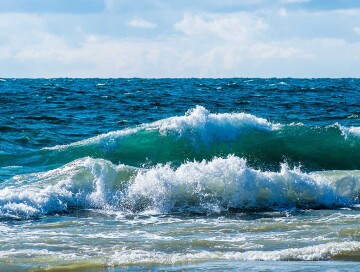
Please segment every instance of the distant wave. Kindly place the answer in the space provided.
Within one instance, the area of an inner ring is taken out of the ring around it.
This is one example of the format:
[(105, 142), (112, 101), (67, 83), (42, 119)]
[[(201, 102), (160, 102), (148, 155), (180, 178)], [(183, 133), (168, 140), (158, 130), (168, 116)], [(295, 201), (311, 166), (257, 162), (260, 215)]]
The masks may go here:
[(148, 169), (130, 167), (123, 165), (115, 165), (108, 161), (102, 159), (84, 158), (77, 160), (51, 171), (18, 176), (0, 185), (0, 218), (26, 218), (87, 208), (116, 210), (128, 213), (150, 212), (163, 213), (193, 212), (198, 213), (213, 213), (225, 211), (257, 209), (255, 210), (306, 208), (322, 208), (349, 207), (359, 203), (360, 189), (360, 171), (328, 171), (309, 173), (304, 173), (297, 169), (290, 170), (284, 163), (279, 172), (270, 172), (257, 170), (249, 167), (244, 159), (234, 156), (229, 156), (225, 158), (215, 158), (210, 161), (190, 162), (182, 164), (178, 167), (172, 167), (168, 164), (164, 165), (157, 165)]
[(222, 157), (232, 154), (247, 159), (248, 164), (254, 167), (275, 171), (279, 169), (279, 164), (286, 161), (290, 165), (300, 165), (308, 171), (340, 169), (344, 170), (355, 169), (360, 169), (360, 127), (346, 127), (336, 124), (323, 127), (309, 127), (302, 124), (278, 124), (246, 113), (225, 113), (213, 114), (200, 105), (181, 116), (176, 116), (131, 128), (99, 135), (95, 137), (65, 145), (56, 146), (28, 152), (15, 154), (0, 154), (0, 167), (6, 167), (12, 165), (25, 166), (24, 171), (30, 167), (43, 167), (43, 170), (49, 170), (86, 156), (108, 160), (116, 164), (121, 163), (136, 167), (170, 163), (178, 166), (189, 160), (210, 160), (214, 157)]
[(279, 128), (280, 124), (274, 124), (269, 122), (265, 119), (254, 116), (250, 114), (242, 113), (234, 113), (212, 114), (202, 106), (198, 106), (195, 108), (190, 110), (183, 116), (172, 117), (154, 122), (155, 123), (145, 124), (133, 129), (128, 129), (120, 131), (112, 132), (94, 137), (89, 139), (77, 142), (67, 145), (63, 145), (46, 148), (44, 149), (53, 150), (64, 149), (75, 146), (85, 146), (98, 143), (104, 140), (112, 140), (129, 135), (138, 133), (142, 131), (154, 131), (159, 132), (161, 136), (173, 135), (180, 138), (187, 138), (194, 141), (201, 140), (201, 143), (206, 144), (210, 144), (217, 140), (226, 140), (230, 141), (236, 139), (241, 132), (248, 130), (270, 131)]

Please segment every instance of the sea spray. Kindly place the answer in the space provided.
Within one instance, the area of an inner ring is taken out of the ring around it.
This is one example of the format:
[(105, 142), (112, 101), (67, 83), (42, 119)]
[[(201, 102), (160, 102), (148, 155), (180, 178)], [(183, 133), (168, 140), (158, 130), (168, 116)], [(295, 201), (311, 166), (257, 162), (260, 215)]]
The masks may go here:
[[(111, 209), (134, 213), (150, 210), (160, 213), (187, 212), (210, 213), (233, 210), (247, 210), (251, 209), (264, 210), (303, 208), (321, 208), (345, 207), (357, 204), (360, 190), (360, 175), (358, 171), (340, 172), (337, 175), (333, 172), (304, 173), (297, 169), (290, 170), (284, 163), (280, 172), (261, 171), (249, 167), (244, 159), (231, 155), (225, 158), (215, 158), (210, 161), (192, 162), (187, 162), (176, 168), (167, 165), (157, 165), (148, 169), (138, 168), (122, 165), (117, 166), (103, 159), (83, 158), (48, 172), (17, 176), (2, 184), (0, 192), (0, 211), (1, 217), (17, 217), (21, 218), (63, 212), (69, 209)], [(346, 183), (346, 189), (341, 185), (345, 179), (351, 179), (353, 183)]]

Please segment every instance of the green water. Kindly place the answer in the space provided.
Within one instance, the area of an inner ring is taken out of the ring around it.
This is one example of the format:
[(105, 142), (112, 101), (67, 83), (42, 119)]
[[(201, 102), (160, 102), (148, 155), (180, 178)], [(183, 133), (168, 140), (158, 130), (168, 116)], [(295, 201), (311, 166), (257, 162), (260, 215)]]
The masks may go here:
[[(22, 221), (2, 222), (0, 228), (2, 234), (0, 262), (9, 271), (19, 269), (34, 271), (75, 271), (82, 269), (89, 271), (114, 271), (148, 269), (165, 271), (170, 270), (216, 270), (224, 268), (231, 270), (248, 268), (255, 271), (315, 271), (319, 269), (336, 269), (330, 271), (357, 271), (357, 264), (352, 262), (358, 260), (360, 255), (360, 239), (359, 214), (357, 209), (345, 209), (341, 210), (318, 210), (259, 212), (238, 212), (221, 214), (210, 216), (190, 214), (172, 215), (128, 215), (106, 211), (78, 211), (67, 215), (47, 217), (42, 219)], [(320, 261), (328, 260), (332, 262), (309, 263), (308, 261)]]

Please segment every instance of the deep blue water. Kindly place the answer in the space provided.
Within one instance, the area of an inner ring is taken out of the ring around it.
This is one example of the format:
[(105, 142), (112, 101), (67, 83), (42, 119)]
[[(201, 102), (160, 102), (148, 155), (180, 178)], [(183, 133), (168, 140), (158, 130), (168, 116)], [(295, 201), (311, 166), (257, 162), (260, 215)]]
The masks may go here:
[(233, 79), (8, 79), (0, 82), (0, 109), (1, 151), (7, 153), (19, 149), (38, 149), (42, 147), (67, 144), (104, 133), (183, 114), (197, 105), (202, 105), (212, 113), (246, 112), (276, 122), (287, 124), (301, 122), (310, 126), (326, 126), (338, 122), (345, 126), (360, 126), (360, 103), (360, 79), (238, 79)]

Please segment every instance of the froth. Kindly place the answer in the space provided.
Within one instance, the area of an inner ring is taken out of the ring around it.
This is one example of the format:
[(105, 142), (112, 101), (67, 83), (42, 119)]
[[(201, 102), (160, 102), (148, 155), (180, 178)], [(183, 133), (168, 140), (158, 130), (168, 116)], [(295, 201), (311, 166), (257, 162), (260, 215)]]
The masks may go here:
[(58, 169), (43, 173), (20, 176), (17, 176), (3, 184), (3, 188), (0, 192), (0, 217), (18, 217), (25, 218), (33, 216), (39, 216), (45, 214), (62, 212), (72, 208), (105, 208), (109, 203), (113, 203), (117, 192), (121, 191), (122, 181), (127, 180), (129, 175), (131, 175), (132, 168), (121, 165), (116, 166), (107, 161), (99, 159), (83, 158), (68, 164)]
[(350, 126), (352, 127), (346, 127), (339, 125), (338, 126), (342, 133), (346, 138), (350, 136), (360, 137), (360, 127), (356, 127)]
[(324, 260), (328, 260), (338, 256), (344, 255), (345, 260), (346, 253), (353, 253), (360, 250), (360, 242), (344, 242), (340, 243), (330, 242), (332, 243), (323, 244), (301, 248), (291, 248), (282, 250), (270, 251), (251, 251), (240, 253), (229, 254), (229, 259), (244, 260), (252, 260), (275, 261), (291, 261), (302, 260), (309, 261)]
[(233, 113), (211, 114), (208, 110), (201, 106), (196, 106), (195, 108), (188, 111), (185, 116), (177, 117), (173, 117), (155, 122), (145, 126), (148, 129), (159, 129), (161, 133), (176, 133), (179, 135), (187, 135), (195, 133), (199, 136), (206, 142), (216, 139), (235, 139), (241, 131), (248, 129), (254, 129), (266, 131), (270, 131), (279, 127), (279, 125), (270, 123), (266, 119), (260, 118), (250, 114), (242, 113)]
[(144, 212), (151, 211), (156, 213), (189, 212), (213, 213), (233, 209), (264, 209), (309, 208), (348, 206), (358, 204), (360, 185), (359, 172), (318, 172), (311, 174), (303, 173), (298, 169), (290, 169), (284, 164), (280, 172), (269, 172), (257, 170), (247, 166), (245, 159), (234, 156), (229, 156), (225, 158), (215, 158), (211, 161), (193, 162), (184, 163), (179, 168), (174, 168), (169, 165), (158, 165), (149, 169), (140, 169), (122, 165), (117, 166), (108, 161), (100, 159), (85, 158), (77, 160), (58, 169), (43, 173), (15, 177), (2, 185), (0, 192), (0, 217), (21, 217), (21, 218), (65, 211), (71, 208), (93, 208), (117, 210), (125, 212)]
[[(231, 209), (263, 209), (292, 208), (296, 207), (303, 208), (331, 207), (349, 205), (357, 198), (353, 195), (349, 196), (339, 194), (333, 186), (330, 180), (319, 174), (309, 174), (303, 173), (298, 169), (291, 170), (284, 164), (280, 172), (264, 172), (247, 167), (245, 160), (234, 156), (230, 156), (226, 158), (216, 158), (209, 162), (189, 162), (174, 170), (168, 165), (156, 167), (144, 172), (139, 172), (130, 186), (128, 192), (129, 203), (136, 209), (142, 209), (146, 207), (154, 207), (161, 212), (167, 212), (184, 209), (205, 212), (213, 212)], [(357, 178), (355, 184), (360, 183)]]
[(189, 253), (177, 253), (149, 252), (141, 250), (125, 250), (115, 253), (111, 258), (110, 265), (134, 265), (157, 264), (166, 264), (170, 265), (213, 260), (228, 260), (251, 261), (306, 261), (329, 260), (337, 258), (341, 258), (346, 259), (346, 254), (352, 255), (356, 251), (360, 251), (360, 242), (339, 242), (341, 243), (329, 242), (331, 243), (322, 244), (300, 248), (290, 248), (282, 250), (268, 251), (250, 251), (242, 252), (196, 251)]

